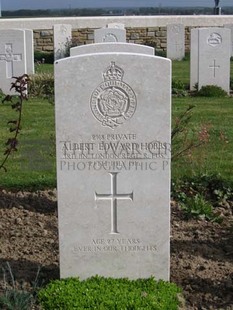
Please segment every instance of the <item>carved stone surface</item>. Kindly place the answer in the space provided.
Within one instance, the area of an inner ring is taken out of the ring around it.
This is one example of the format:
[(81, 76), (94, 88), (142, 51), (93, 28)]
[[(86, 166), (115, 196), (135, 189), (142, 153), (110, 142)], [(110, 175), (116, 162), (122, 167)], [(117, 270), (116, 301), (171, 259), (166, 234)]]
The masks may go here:
[(191, 50), (190, 73), (190, 85), (191, 89), (195, 89), (195, 84), (198, 84), (198, 89), (205, 85), (216, 85), (222, 87), (225, 91), (229, 92), (230, 78), (230, 66), (231, 44), (231, 33), (230, 29), (224, 28), (218, 28), (214, 27), (212, 28), (197, 28), (191, 30)]
[(170, 194), (170, 126), (171, 62), (167, 59), (143, 54), (123, 53), (98, 53), (71, 57), (55, 62), (55, 88), (57, 165), (60, 254), (60, 265), (61, 277), (78, 276), (83, 279), (97, 274), (108, 277), (128, 277), (132, 279), (154, 276), (158, 279), (169, 280)]

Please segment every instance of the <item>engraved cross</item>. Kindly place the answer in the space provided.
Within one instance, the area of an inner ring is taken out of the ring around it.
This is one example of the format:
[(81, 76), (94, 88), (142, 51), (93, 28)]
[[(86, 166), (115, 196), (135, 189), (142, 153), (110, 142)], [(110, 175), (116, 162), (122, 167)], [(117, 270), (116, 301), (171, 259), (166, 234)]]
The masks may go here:
[(111, 202), (111, 234), (116, 234), (118, 233), (117, 228), (117, 200), (124, 200), (128, 199), (133, 200), (133, 192), (128, 194), (118, 194), (117, 191), (117, 172), (110, 172), (111, 180), (111, 190), (110, 194), (99, 194), (95, 193), (95, 200), (110, 200)]
[(6, 62), (6, 77), (8, 78), (12, 78), (14, 74), (13, 73), (13, 62), (17, 61), (21, 61), (22, 59), (22, 54), (13, 54), (13, 51), (12, 44), (8, 43), (10, 44), (5, 44), (5, 54), (0, 54), (0, 61), (3, 60)]
[(209, 66), (209, 68), (214, 69), (214, 78), (216, 75), (216, 69), (219, 69), (221, 67), (218, 65), (216, 65), (216, 61), (214, 58), (214, 64)]

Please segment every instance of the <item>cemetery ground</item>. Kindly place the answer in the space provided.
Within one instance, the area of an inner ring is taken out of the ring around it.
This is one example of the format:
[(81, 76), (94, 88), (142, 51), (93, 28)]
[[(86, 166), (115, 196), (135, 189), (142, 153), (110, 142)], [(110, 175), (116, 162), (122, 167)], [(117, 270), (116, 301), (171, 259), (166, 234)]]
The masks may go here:
[[(186, 301), (186, 309), (233, 309), (233, 177), (232, 173), (233, 131), (232, 123), (233, 101), (232, 97), (225, 98), (188, 96), (185, 90), (181, 88), (177, 96), (172, 97), (173, 125), (174, 129), (180, 114), (184, 113), (183, 123), (179, 123), (180, 133), (173, 139), (174, 157), (172, 164), (171, 230), (171, 280), (181, 287)], [(7, 172), (0, 171), (0, 265), (4, 268), (0, 272), (0, 294), (4, 293), (6, 284), (12, 284), (9, 273), (8, 262), (16, 281), (16, 289), (31, 290), (40, 265), (38, 286), (43, 286), (48, 280), (59, 278), (58, 249), (58, 238), (55, 159), (54, 106), (47, 98), (35, 97), (24, 103), (22, 129), (19, 139), (19, 148), (7, 162)], [(12, 111), (9, 102), (0, 105), (0, 155), (5, 151), (5, 143), (10, 135), (6, 122), (15, 118), (15, 111)], [(173, 78), (177, 84), (187, 84), (189, 80), (189, 60), (173, 63)], [(53, 66), (42, 65), (37, 70), (43, 72), (45, 68), (48, 75)], [(185, 113), (190, 105), (196, 106)]]

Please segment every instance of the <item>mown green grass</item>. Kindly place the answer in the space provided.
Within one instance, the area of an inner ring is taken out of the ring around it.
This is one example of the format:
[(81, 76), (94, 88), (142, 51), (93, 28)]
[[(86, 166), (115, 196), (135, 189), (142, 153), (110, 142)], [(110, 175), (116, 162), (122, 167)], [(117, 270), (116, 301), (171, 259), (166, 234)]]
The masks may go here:
[[(22, 129), (18, 137), (19, 142), (18, 151), (13, 153), (9, 158), (6, 164), (7, 172), (0, 170), (0, 188), (26, 188), (31, 189), (35, 188), (56, 187), (55, 150), (54, 114), (54, 106), (49, 104), (47, 100), (37, 99), (31, 99), (31, 100), (24, 102), (22, 124)], [(17, 113), (11, 109), (10, 103), (5, 104), (0, 104), (0, 142), (0, 161), (4, 160), (5, 141), (14, 135), (9, 132), (7, 122), (17, 118)]]
[(53, 64), (35, 64), (35, 72), (39, 74), (40, 73), (53, 73)]
[(182, 178), (185, 176), (193, 176), (201, 174), (216, 174), (220, 173), (224, 178), (233, 180), (232, 169), (233, 155), (233, 133), (232, 120), (231, 122), (233, 111), (233, 98), (213, 98), (193, 97), (191, 98), (173, 98), (173, 122), (182, 112), (186, 110), (189, 104), (196, 105), (193, 110), (191, 119), (188, 126), (189, 133), (190, 137), (193, 133), (198, 139), (199, 133), (206, 126), (209, 137), (208, 142), (196, 148), (193, 148), (183, 156), (180, 157), (172, 163), (172, 179)]
[(188, 85), (190, 80), (190, 62), (187, 60), (183, 60), (185, 61), (172, 61), (172, 77), (173, 79), (182, 81), (185, 85)]
[[(205, 173), (219, 173), (226, 179), (233, 180), (232, 168), (233, 156), (233, 128), (232, 124), (233, 106), (233, 98), (214, 98), (192, 97), (177, 98), (172, 97), (172, 109), (173, 121), (191, 104), (195, 105), (189, 125), (190, 131), (189, 135), (197, 136), (203, 126), (207, 126), (210, 137), (208, 143), (197, 148), (191, 149), (190, 152), (172, 162), (172, 180), (181, 179), (185, 176), (192, 176)], [(8, 172), (0, 171), (0, 188), (33, 188), (56, 187), (55, 142), (54, 107), (47, 100), (39, 98), (34, 98), (24, 103), (23, 114), (22, 130), (19, 136), (19, 144), (18, 151), (11, 156), (6, 165)], [(4, 158), (3, 153), (5, 149), (5, 143), (10, 136), (7, 124), (8, 121), (16, 118), (17, 113), (11, 109), (10, 103), (6, 104), (0, 104), (0, 162)], [(179, 79), (184, 83), (189, 83), (189, 60), (178, 62), (173, 62), (173, 78)], [(53, 72), (53, 65), (43, 64), (36, 67), (36, 72)], [(231, 62), (231, 73), (233, 77), (233, 62)]]

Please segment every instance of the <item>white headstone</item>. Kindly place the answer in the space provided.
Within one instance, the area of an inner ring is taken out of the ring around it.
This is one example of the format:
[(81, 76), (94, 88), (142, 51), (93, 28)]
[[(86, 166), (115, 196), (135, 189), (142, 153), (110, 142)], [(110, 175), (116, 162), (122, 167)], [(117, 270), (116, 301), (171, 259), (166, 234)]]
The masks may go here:
[(233, 56), (233, 24), (225, 24), (224, 26), (229, 29), (231, 30), (231, 56)]
[(27, 73), (26, 56), (26, 35), (24, 30), (12, 29), (6, 30), (0, 30), (0, 89), (6, 94), (11, 94), (15, 92), (10, 91), (11, 83), (15, 81), (12, 77), (14, 76), (17, 77)]
[(70, 43), (72, 39), (72, 26), (69, 24), (55, 24), (53, 29), (54, 31), (54, 59), (57, 60), (66, 57), (66, 55), (70, 46)]
[(168, 59), (140, 54), (124, 53), (101, 53), (65, 58), (55, 63), (57, 167), (60, 255), (60, 277), (78, 276), (83, 279), (97, 274), (108, 277), (128, 277), (132, 279), (154, 276), (158, 279), (169, 280), (169, 247), (170, 197), (170, 105), (171, 63)]
[(194, 89), (195, 85), (198, 84), (198, 89), (206, 85), (214, 85), (218, 86), (222, 88), (227, 92), (229, 92), (230, 78), (230, 55), (231, 51), (230, 38), (230, 29), (213, 27), (214, 28), (197, 28), (191, 30), (191, 56), (190, 67), (190, 85), (191, 89)]
[[(34, 44), (33, 31), (30, 29), (19, 29), (24, 31), (25, 31), (25, 35), (26, 53), (26, 72), (24, 72), (30, 75), (33, 75), (35, 72), (34, 55)], [(19, 30), (18, 29), (14, 29), (17, 30)]]
[(152, 47), (138, 44), (126, 43), (115, 43), (111, 42), (109, 43), (102, 43), (90, 44), (79, 46), (74, 47), (70, 49), (70, 56), (73, 56), (87, 54), (93, 53), (120, 52), (139, 53), (151, 55), (154, 55), (154, 48)]
[(34, 60), (34, 46), (33, 35), (33, 31), (29, 29), (25, 29), (26, 47), (26, 60), (27, 70), (27, 74), (31, 75), (35, 73)]
[(168, 24), (167, 27), (167, 56), (169, 59), (176, 60), (181, 60), (184, 58), (185, 54), (185, 32), (184, 25), (182, 24)]
[(198, 28), (193, 28), (195, 29), (191, 29), (191, 33), (190, 52), (190, 88), (191, 90), (195, 90), (198, 83), (198, 77), (199, 63), (198, 65), (199, 59), (199, 47), (198, 42), (199, 42), (198, 38), (199, 32)]
[(102, 28), (94, 30), (94, 41), (95, 43), (110, 42), (126, 42), (126, 30), (122, 28), (115, 28), (117, 27), (112, 28), (106, 27), (108, 28)]

